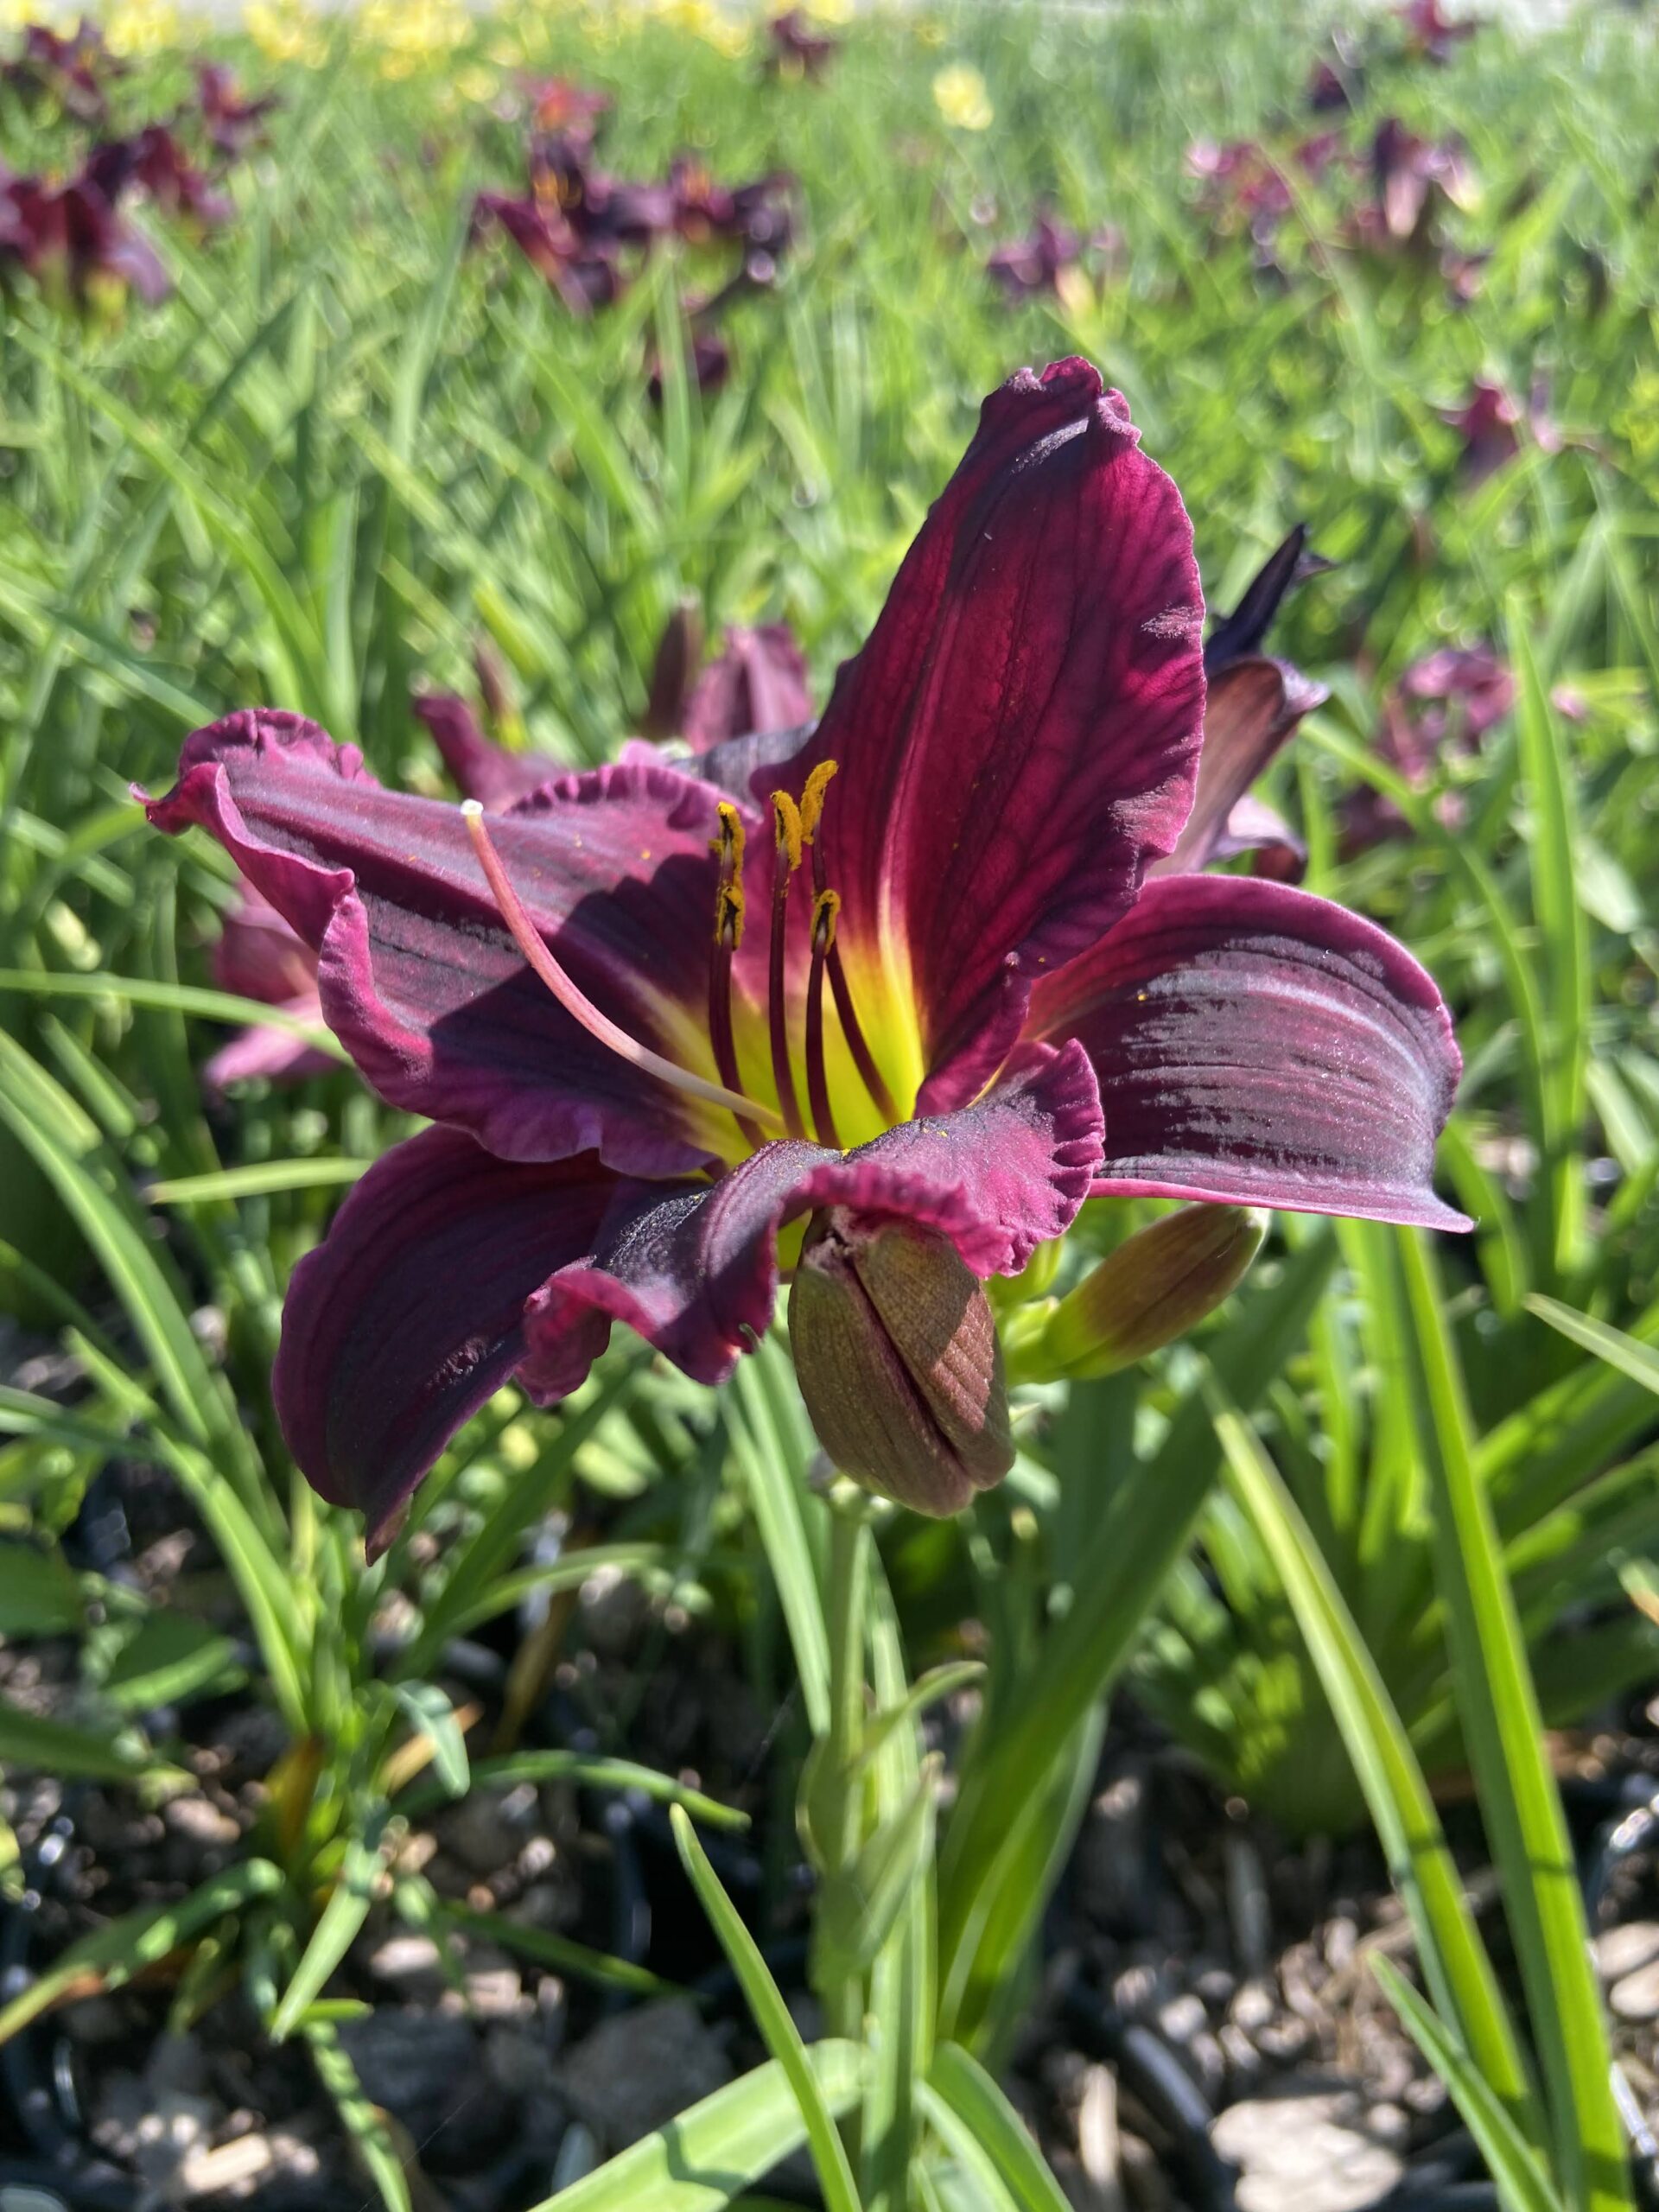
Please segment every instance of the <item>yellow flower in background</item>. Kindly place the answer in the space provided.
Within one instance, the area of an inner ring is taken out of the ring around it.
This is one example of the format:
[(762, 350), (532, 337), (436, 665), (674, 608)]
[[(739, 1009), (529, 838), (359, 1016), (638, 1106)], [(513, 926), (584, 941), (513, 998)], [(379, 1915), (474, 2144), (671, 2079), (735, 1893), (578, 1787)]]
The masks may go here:
[(474, 19), (460, 0), (365, 0), (356, 20), (353, 36), (359, 43), (379, 49), (381, 73), (390, 79), (402, 79), (414, 74), (429, 63), (446, 58), (471, 35)]
[(321, 67), (328, 57), (329, 43), (323, 24), (309, 9), (292, 0), (245, 0), (241, 26), (264, 58), (276, 62), (295, 62), (309, 68)]
[(915, 36), (918, 43), (927, 48), (937, 48), (944, 45), (947, 35), (945, 26), (935, 17), (920, 17), (916, 19), (913, 26)]
[(16, 33), (31, 24), (37, 24), (65, 35), (73, 30), (78, 16), (72, 0), (41, 0), (39, 5), (33, 0), (0, 0), (0, 33)]
[(967, 130), (982, 130), (991, 125), (995, 113), (982, 74), (970, 65), (957, 63), (943, 67), (934, 77), (932, 88), (936, 105), (945, 121), (957, 128)]
[(153, 54), (177, 45), (181, 29), (180, 13), (173, 0), (117, 0), (105, 23), (105, 37), (111, 50), (120, 57), (134, 58)]
[(729, 58), (737, 58), (747, 51), (751, 41), (751, 25), (741, 16), (719, 3), (719, 0), (663, 0), (656, 12), (671, 26), (695, 34)]
[(855, 14), (854, 0), (804, 0), (804, 11), (809, 18), (823, 24), (842, 25), (851, 22)]
[(500, 88), (500, 79), (494, 70), (480, 64), (473, 64), (460, 69), (454, 80), (454, 90), (462, 100), (476, 105), (487, 105), (495, 99)]

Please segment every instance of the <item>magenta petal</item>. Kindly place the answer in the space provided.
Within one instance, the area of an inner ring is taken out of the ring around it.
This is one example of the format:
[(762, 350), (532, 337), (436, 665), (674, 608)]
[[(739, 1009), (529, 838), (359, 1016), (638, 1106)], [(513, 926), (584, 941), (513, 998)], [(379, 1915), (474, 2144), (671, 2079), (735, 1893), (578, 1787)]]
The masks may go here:
[(1152, 865), (1150, 874), (1193, 872), (1242, 847), (1229, 840), (1230, 823), (1241, 799), (1293, 733), (1303, 715), (1324, 702), (1330, 694), (1288, 664), (1259, 655), (1230, 661), (1210, 676), (1204, 718), (1203, 743), (1192, 811), (1173, 851)]
[(1172, 849), (1190, 804), (1203, 711), (1202, 600), (1189, 522), (1170, 478), (1139, 452), (1126, 404), (1084, 360), (1018, 374), (985, 402), (976, 438), (905, 559), (868, 643), (841, 671), (813, 752), (840, 762), (821, 831), (848, 938), (912, 969), (931, 1070), (1018, 1007), (996, 986), (1012, 954), (1027, 974), (1079, 954), (1128, 908), (1146, 861)]
[(425, 724), (462, 797), (477, 799), (488, 811), (501, 811), (565, 772), (560, 764), (541, 754), (508, 749), (492, 741), (482, 731), (472, 709), (464, 700), (453, 695), (429, 694), (416, 696), (411, 702), (413, 712)]
[[(220, 1100), (230, 1085), (258, 1077), (282, 1085), (336, 1071), (340, 1063), (294, 1031), (283, 1027), (255, 1025), (244, 1029), (209, 1058), (201, 1069), (201, 1084), (208, 1097)], [(283, 1011), (322, 1027), (321, 1010), (315, 992), (286, 1002), (276, 1001)]]
[(1386, 933), (1333, 904), (1288, 887), (1249, 878), (1180, 876), (1150, 883), (1131, 914), (1085, 957), (1037, 988), (1032, 1006), (1033, 1034), (1081, 1040), (1096, 1068), (1105, 1118), (1107, 1157), (1096, 1191), (1251, 1204), (1448, 1228), (1468, 1225), (1432, 1192), (1434, 1145), (1452, 1105), (1460, 1066), (1447, 1012), (1429, 976)]
[(583, 1349), (593, 1313), (626, 1323), (699, 1382), (719, 1383), (769, 1324), (779, 1281), (777, 1235), (783, 1222), (818, 1206), (842, 1205), (868, 1218), (899, 1220), (948, 1236), (969, 1268), (982, 1277), (1022, 1268), (1039, 1243), (1063, 1233), (1081, 1205), (1101, 1154), (1101, 1114), (1094, 1080), (1083, 1050), (1031, 1050), (1020, 1071), (959, 1113), (905, 1123), (844, 1156), (805, 1141), (769, 1144), (709, 1188), (622, 1185), (593, 1253), (556, 1274), (531, 1300), (526, 1318), (529, 1352), (522, 1379), (538, 1395), (553, 1398), (569, 1388), (571, 1332)]
[[(656, 1175), (696, 1169), (710, 1156), (689, 1101), (594, 1040), (531, 975), (499, 918), (457, 807), (384, 789), (365, 771), (359, 753), (297, 716), (251, 709), (197, 733), (186, 742), (176, 789), (148, 805), (151, 821), (171, 833), (198, 823), (219, 839), (252, 883), (317, 953), (323, 1015), (369, 1081), (390, 1103), (467, 1129), (505, 1159), (556, 1159), (594, 1148), (620, 1171)], [(525, 906), (582, 989), (640, 1042), (677, 1057), (703, 1025), (715, 877), (710, 850), (718, 794), (702, 782), (654, 763), (565, 775), (495, 822), (493, 839)], [(696, 1027), (671, 1037), (664, 1025), (683, 1007)]]
[[(284, 1434), (300, 1467), (324, 1498), (365, 1512), (371, 1554), (382, 1547), (404, 1501), (456, 1428), (509, 1379), (523, 1355), (524, 1300), (552, 1271), (591, 1247), (615, 1181), (591, 1156), (549, 1165), (508, 1164), (456, 1132), (434, 1128), (393, 1148), (353, 1188), (322, 1244), (300, 1262), (290, 1284), (273, 1376), (274, 1397)], [(587, 1330), (588, 1360), (603, 1345), (603, 1329)]]

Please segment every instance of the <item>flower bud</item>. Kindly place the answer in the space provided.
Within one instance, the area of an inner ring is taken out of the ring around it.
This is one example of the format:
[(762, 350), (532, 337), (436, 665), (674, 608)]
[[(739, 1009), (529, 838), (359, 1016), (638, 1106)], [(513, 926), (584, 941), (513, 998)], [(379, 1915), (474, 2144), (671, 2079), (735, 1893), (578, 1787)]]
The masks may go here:
[(1265, 1236), (1268, 1217), (1260, 1210), (1196, 1204), (1160, 1219), (1126, 1240), (1056, 1306), (1028, 1360), (1033, 1377), (1084, 1379), (1114, 1372), (1184, 1335), (1225, 1299), (1243, 1279)]
[(651, 674), (646, 707), (640, 723), (640, 734), (659, 741), (681, 732), (687, 704), (696, 678), (702, 649), (702, 625), (697, 600), (689, 596), (680, 599), (668, 619), (658, 646)]
[(821, 1443), (836, 1466), (861, 1484), (920, 1512), (944, 1517), (1006, 1476), (1014, 1459), (1001, 1357), (993, 1315), (982, 1288), (948, 1240), (937, 1233), (833, 1209), (813, 1217), (791, 1291), (789, 1312), (791, 1345), (802, 1392)]

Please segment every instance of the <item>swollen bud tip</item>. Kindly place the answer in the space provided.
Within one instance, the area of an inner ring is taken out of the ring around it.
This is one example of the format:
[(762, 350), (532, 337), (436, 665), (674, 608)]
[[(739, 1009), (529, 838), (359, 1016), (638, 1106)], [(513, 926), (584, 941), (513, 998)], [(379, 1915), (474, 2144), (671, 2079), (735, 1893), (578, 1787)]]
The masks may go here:
[(804, 1398), (820, 1440), (833, 1463), (861, 1484), (924, 1514), (944, 1517), (963, 1510), (977, 1491), (999, 1483), (1014, 1461), (1003, 1367), (995, 1319), (981, 1285), (946, 1238), (935, 1233), (833, 1209), (813, 1217), (791, 1289), (788, 1311), (791, 1346)]
[(1031, 1379), (1086, 1379), (1117, 1371), (1186, 1333), (1225, 1299), (1243, 1279), (1265, 1237), (1268, 1216), (1260, 1210), (1196, 1204), (1165, 1217), (1126, 1240), (1057, 1306), (1020, 1372)]

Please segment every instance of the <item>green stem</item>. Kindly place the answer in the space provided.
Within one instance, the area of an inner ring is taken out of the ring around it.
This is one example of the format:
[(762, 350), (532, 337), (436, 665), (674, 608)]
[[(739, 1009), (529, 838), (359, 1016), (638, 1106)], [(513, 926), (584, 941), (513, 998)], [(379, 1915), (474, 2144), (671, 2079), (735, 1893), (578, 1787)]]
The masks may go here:
[[(868, 1579), (867, 1509), (862, 1495), (849, 1484), (837, 1484), (831, 1496), (828, 1620), (830, 1650), (830, 1732), (824, 1749), (827, 1819), (823, 1840), (828, 1862), (827, 1884), (844, 1881), (857, 1855), (861, 1838), (862, 1780), (854, 1770), (862, 1743), (867, 1711), (865, 1659), (866, 1602)], [(861, 1974), (835, 1973), (820, 1992), (829, 2033), (858, 2041), (862, 2037), (865, 1995)]]

